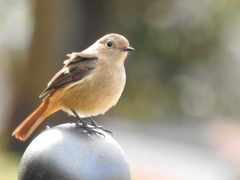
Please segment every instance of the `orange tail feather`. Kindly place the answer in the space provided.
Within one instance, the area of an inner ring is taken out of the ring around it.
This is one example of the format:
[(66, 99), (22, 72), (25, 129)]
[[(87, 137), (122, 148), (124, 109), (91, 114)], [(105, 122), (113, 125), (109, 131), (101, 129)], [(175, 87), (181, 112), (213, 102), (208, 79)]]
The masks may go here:
[(49, 105), (49, 98), (46, 98), (42, 104), (30, 115), (13, 131), (12, 136), (14, 136), (22, 141), (26, 141), (29, 137), (34, 131), (42, 122), (46, 117), (55, 112), (56, 111), (46, 112)]

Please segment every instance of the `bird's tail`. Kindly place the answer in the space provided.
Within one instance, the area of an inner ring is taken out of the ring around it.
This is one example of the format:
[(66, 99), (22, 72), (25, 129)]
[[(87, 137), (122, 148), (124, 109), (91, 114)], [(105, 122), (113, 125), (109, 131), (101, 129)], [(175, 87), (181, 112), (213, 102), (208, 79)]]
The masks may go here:
[(50, 100), (48, 96), (39, 107), (30, 115), (13, 131), (12, 136), (14, 136), (18, 139), (22, 141), (26, 141), (29, 137), (34, 131), (43, 121), (46, 117), (55, 112), (57, 111), (50, 108), (49, 109), (49, 104)]

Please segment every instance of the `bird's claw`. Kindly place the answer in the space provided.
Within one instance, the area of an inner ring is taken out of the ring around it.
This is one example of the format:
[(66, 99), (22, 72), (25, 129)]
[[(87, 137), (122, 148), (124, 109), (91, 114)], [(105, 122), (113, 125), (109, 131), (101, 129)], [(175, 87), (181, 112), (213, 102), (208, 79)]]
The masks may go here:
[(112, 135), (113, 137), (113, 133), (109, 130), (103, 128), (105, 127), (101, 126), (95, 126), (94, 129), (99, 129), (103, 131)]
[(75, 122), (76, 126), (79, 127), (80, 127), (87, 131), (90, 135), (95, 134), (101, 135), (105, 137), (106, 136), (102, 133), (96, 130), (99, 129), (99, 128), (94, 127), (96, 126), (90, 127), (87, 125), (86, 126), (82, 123), (79, 121), (80, 122)]

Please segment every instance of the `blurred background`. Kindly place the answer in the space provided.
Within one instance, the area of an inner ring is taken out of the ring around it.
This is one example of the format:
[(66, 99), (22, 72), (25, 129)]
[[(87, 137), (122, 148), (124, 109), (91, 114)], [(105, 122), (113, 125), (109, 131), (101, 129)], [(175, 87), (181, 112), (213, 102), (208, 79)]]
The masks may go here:
[(21, 157), (28, 145), (47, 125), (54, 126), (63, 123), (76, 121), (74, 118), (68, 117), (66, 113), (58, 112), (48, 118), (36, 131), (27, 142), (21, 142), (10, 136), (18, 124), (40, 105), (41, 101), (38, 97), (54, 74), (63, 67), (62, 62), (67, 59), (66, 54), (82, 51), (104, 35), (110, 33), (116, 33), (124, 35), (136, 51), (130, 54), (125, 64), (127, 76), (126, 86), (118, 104), (104, 115), (96, 117), (97, 122), (113, 132), (114, 137), (123, 149), (130, 163), (133, 180), (240, 180), (240, 20), (240, 1), (236, 0), (136, 0), (106, 1), (90, 0), (50, 0), (0, 0), (0, 170), (1, 178), (8, 180), (17, 180), (18, 167)]

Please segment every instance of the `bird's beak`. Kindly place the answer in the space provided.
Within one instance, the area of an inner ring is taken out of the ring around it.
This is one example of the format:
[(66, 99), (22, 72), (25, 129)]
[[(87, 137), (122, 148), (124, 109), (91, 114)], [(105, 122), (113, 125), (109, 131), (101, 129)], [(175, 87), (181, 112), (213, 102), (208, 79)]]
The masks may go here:
[(129, 46), (125, 47), (121, 50), (126, 51), (135, 51), (135, 49), (131, 47), (127, 47)]

